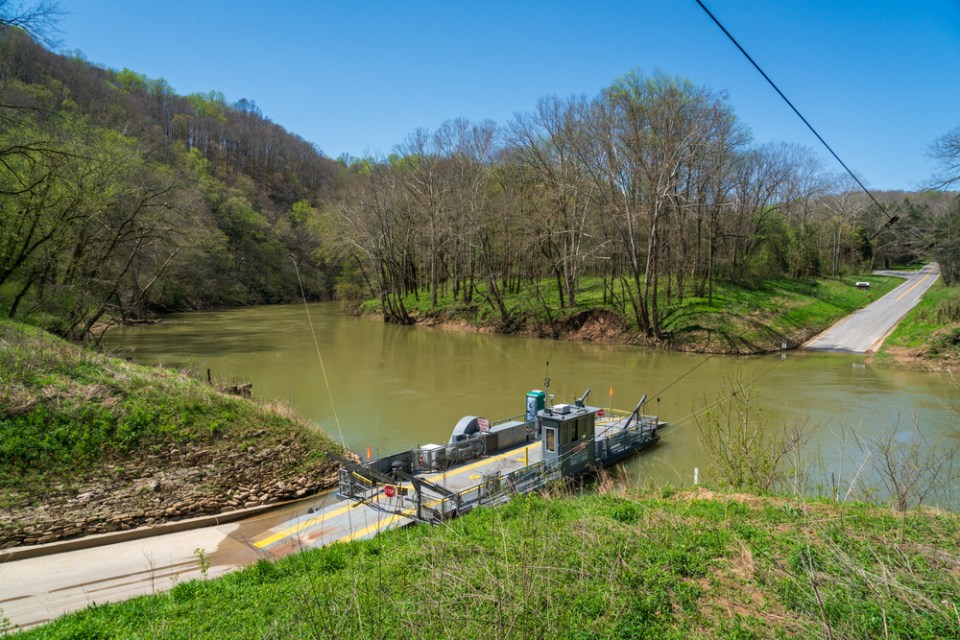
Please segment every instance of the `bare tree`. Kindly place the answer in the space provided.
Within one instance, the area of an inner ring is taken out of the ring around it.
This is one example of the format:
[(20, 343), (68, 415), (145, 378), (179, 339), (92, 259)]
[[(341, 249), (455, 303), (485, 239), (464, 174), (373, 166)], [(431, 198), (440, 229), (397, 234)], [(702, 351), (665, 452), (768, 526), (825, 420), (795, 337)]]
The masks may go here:
[(930, 156), (941, 164), (940, 174), (933, 178), (930, 188), (937, 189), (942, 189), (960, 181), (960, 126), (944, 134), (935, 140), (930, 149)]
[(792, 459), (795, 465), (799, 459), (796, 455), (806, 440), (805, 424), (793, 424), (780, 428), (772, 424), (758, 404), (756, 389), (735, 377), (726, 381), (715, 401), (708, 404), (705, 397), (704, 403), (708, 408), (705, 413), (693, 412), (699, 428), (701, 443), (710, 458), (707, 473), (712, 473), (720, 484), (735, 490), (750, 489), (762, 492), (768, 491), (790, 471), (784, 465)]
[(878, 436), (862, 439), (859, 443), (862, 452), (871, 457), (873, 467), (896, 510), (905, 511), (912, 507), (919, 507), (956, 477), (956, 471), (951, 465), (958, 451), (958, 445), (948, 446), (942, 442), (932, 440), (922, 432), (918, 419), (913, 422), (912, 429), (902, 430), (899, 415), (897, 421), (887, 427)]
[(860, 217), (870, 207), (870, 202), (848, 174), (843, 174), (834, 179), (833, 190), (834, 194), (824, 198), (822, 203), (830, 215), (829, 225), (831, 229), (832, 240), (831, 263), (831, 275), (836, 277), (840, 268), (842, 249), (842, 236), (845, 231), (851, 229)]
[(960, 198), (952, 194), (943, 194), (943, 197), (936, 199), (929, 208), (928, 224), (932, 226), (932, 235), (930, 246), (934, 257), (938, 262), (941, 274), (947, 285), (952, 286), (960, 283)]
[(822, 161), (809, 149), (799, 145), (789, 145), (789, 150), (792, 169), (785, 184), (785, 192), (782, 197), (784, 202), (783, 209), (791, 225), (795, 238), (790, 244), (787, 254), (788, 272), (793, 278), (804, 278), (818, 275), (821, 271), (818, 226), (822, 200), (828, 192), (829, 185), (822, 170)]
[(785, 259), (781, 262), (777, 253), (786, 249), (771, 242), (769, 230), (772, 220), (781, 213), (785, 190), (794, 169), (790, 156), (788, 145), (765, 144), (740, 154), (735, 162), (734, 193), (735, 203), (728, 224), (727, 234), (732, 240), (729, 245), (731, 253), (728, 257), (729, 275), (738, 279), (751, 274), (752, 260), (762, 264), (763, 269), (775, 273), (787, 268)]
[(413, 322), (402, 298), (411, 284), (408, 273), (412, 263), (413, 228), (402, 209), (402, 187), (393, 166), (385, 162), (365, 164), (353, 175), (337, 206), (340, 239), (348, 253), (361, 263), (366, 279), (373, 287), (373, 293), (379, 298), (385, 321), (406, 324)]
[[(689, 270), (689, 277), (696, 282), (696, 294), (702, 297), (704, 293), (712, 305), (713, 285), (723, 243), (728, 233), (725, 217), (734, 207), (736, 176), (736, 163), (738, 155), (749, 142), (750, 134), (737, 122), (729, 105), (717, 99), (704, 105), (703, 114), (704, 132), (689, 165), (683, 169), (683, 177), (674, 212), (673, 244), (678, 248), (669, 252), (675, 258), (667, 264), (668, 271), (676, 277), (678, 294), (682, 300), (685, 270)], [(691, 233), (685, 221), (687, 211), (691, 212), (696, 233)], [(694, 238), (692, 251), (688, 246), (690, 238)], [(668, 304), (670, 290), (668, 281)]]
[(410, 199), (409, 213), (420, 233), (420, 244), (424, 249), (432, 307), (436, 307), (446, 244), (452, 236), (450, 218), (452, 212), (451, 193), (452, 189), (449, 162), (451, 138), (443, 129), (433, 134), (422, 127), (409, 136), (405, 142), (396, 148), (402, 159), (397, 171)]
[(595, 102), (593, 134), (601, 151), (597, 174), (603, 176), (602, 205), (612, 214), (629, 283), (625, 277), (623, 287), (632, 290), (631, 301), (639, 329), (652, 338), (662, 338), (661, 292), (669, 290), (674, 277), (685, 268), (685, 213), (692, 205), (701, 206), (701, 213), (710, 213), (710, 240), (716, 250), (716, 238), (720, 236), (720, 212), (726, 203), (733, 152), (746, 141), (745, 132), (735, 125), (735, 119), (723, 96), (684, 80), (658, 75), (649, 78), (633, 72), (619, 80)]
[(455, 120), (446, 129), (452, 137), (454, 153), (452, 160), (455, 176), (455, 194), (457, 217), (457, 237), (467, 249), (471, 264), (480, 266), (487, 284), (486, 294), (492, 306), (499, 311), (501, 326), (509, 326), (513, 320), (511, 311), (507, 307), (504, 296), (506, 271), (510, 269), (513, 245), (510, 229), (519, 218), (507, 215), (492, 205), (490, 196), (496, 167), (495, 162), (500, 134), (492, 120), (473, 124), (465, 120)]
[(64, 13), (56, 0), (42, 0), (32, 3), (27, 3), (20, 0), (0, 0), (0, 26), (19, 28), (26, 32), (34, 39), (52, 48), (58, 44), (58, 23)]
[(586, 253), (585, 240), (587, 221), (595, 185), (589, 178), (588, 168), (583, 163), (580, 153), (587, 131), (588, 102), (580, 95), (564, 100), (554, 97), (540, 99), (533, 113), (518, 116), (511, 128), (511, 144), (516, 151), (515, 158), (527, 166), (540, 178), (543, 190), (537, 222), (542, 242), (541, 246), (550, 263), (558, 282), (561, 306), (575, 308), (578, 283)]

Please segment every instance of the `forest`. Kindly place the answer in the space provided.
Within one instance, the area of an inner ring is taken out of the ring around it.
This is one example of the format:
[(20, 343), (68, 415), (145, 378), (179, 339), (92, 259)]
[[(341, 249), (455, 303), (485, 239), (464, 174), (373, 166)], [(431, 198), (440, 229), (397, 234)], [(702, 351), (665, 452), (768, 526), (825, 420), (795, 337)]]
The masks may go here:
[(658, 341), (668, 305), (689, 295), (710, 299), (718, 281), (752, 287), (770, 278), (809, 279), (937, 259), (949, 285), (960, 279), (960, 200), (949, 189), (960, 147), (956, 130), (933, 144), (946, 175), (928, 191), (864, 193), (849, 176), (828, 170), (813, 150), (792, 144), (755, 141), (723, 92), (662, 74), (625, 73), (596, 96), (544, 97), (508, 124), (452, 118), (435, 130), (414, 130), (385, 157), (330, 159), (318, 147), (271, 121), (250, 98), (231, 102), (219, 91), (182, 96), (164, 80), (91, 64), (80, 52), (54, 53), (26, 29), (0, 20), (0, 312), (78, 341), (90, 339), (112, 323), (138, 322), (154, 312), (337, 298), (350, 307), (375, 299), (387, 322), (414, 323), (405, 296), (469, 306), (481, 301), (496, 310), (502, 331), (520, 327), (528, 310), (506, 304), (505, 293), (523, 293), (531, 307), (576, 308), (584, 279), (602, 282), (604, 300), (644, 336)]

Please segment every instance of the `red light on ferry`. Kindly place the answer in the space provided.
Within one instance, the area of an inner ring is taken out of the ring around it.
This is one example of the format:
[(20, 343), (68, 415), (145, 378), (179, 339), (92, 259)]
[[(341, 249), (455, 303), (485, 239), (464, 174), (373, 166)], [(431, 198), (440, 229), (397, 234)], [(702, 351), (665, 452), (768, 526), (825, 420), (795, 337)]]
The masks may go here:
[(599, 417), (603, 417), (604, 416), (604, 412), (603, 409), (599, 409), (597, 412), (597, 416)]

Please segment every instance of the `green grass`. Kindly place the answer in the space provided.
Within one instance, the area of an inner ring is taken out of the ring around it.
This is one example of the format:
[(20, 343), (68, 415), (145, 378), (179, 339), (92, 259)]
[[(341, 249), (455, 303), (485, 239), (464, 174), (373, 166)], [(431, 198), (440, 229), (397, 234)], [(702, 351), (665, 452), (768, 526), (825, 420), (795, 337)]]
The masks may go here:
[(30, 326), (0, 319), (0, 504), (45, 502), (54, 486), (114, 475), (110, 469), (178, 445), (196, 445), (218, 450), (237, 450), (254, 444), (263, 449), (286, 440), (297, 442), (312, 453), (302, 461), (304, 469), (313, 469), (326, 452), (335, 448), (326, 437), (295, 419), (242, 399), (226, 396), (176, 371), (140, 366), (83, 349)]
[[(877, 299), (900, 284), (903, 279), (852, 274), (843, 278), (800, 281), (783, 279), (763, 281), (756, 286), (716, 281), (712, 299), (687, 295), (680, 301), (674, 292), (668, 304), (664, 288), (661, 296), (662, 314), (661, 327), (668, 345), (684, 350), (709, 352), (752, 353), (779, 350), (785, 340), (790, 347), (801, 344), (846, 315)], [(561, 308), (556, 281), (552, 279), (522, 285), (519, 291), (507, 292), (504, 297), (505, 305), (523, 330), (544, 336), (561, 337), (580, 328), (585, 319), (598, 312), (614, 319), (622, 341), (637, 340), (637, 329), (630, 306), (624, 304), (617, 284), (618, 303), (604, 302), (603, 281), (596, 277), (583, 277), (580, 283), (575, 308)], [(422, 319), (461, 320), (479, 326), (499, 326), (499, 314), (483, 295), (485, 289), (482, 285), (470, 304), (454, 300), (449, 289), (439, 295), (436, 309), (432, 306), (429, 292), (406, 295), (403, 303), (413, 315)], [(853, 286), (857, 280), (870, 280), (872, 287), (865, 292)], [(367, 313), (379, 309), (375, 302), (369, 300), (363, 308)]]
[(84, 638), (572, 638), (809, 638), (944, 638), (960, 636), (960, 515), (919, 511), (901, 517), (886, 509), (865, 505), (683, 492), (666, 498), (643, 494), (548, 498), (523, 496), (500, 508), (478, 510), (438, 528), (422, 526), (387, 533), (377, 538), (306, 552), (272, 563), (265, 560), (223, 578), (178, 583), (168, 592), (81, 611), (23, 635), (27, 639)]
[(889, 337), (875, 358), (880, 363), (894, 361), (894, 351), (908, 350), (918, 357), (931, 363), (960, 361), (960, 287), (947, 287), (941, 279), (931, 287), (914, 309), (905, 317)]
[(924, 262), (915, 262), (907, 264), (895, 264), (890, 267), (890, 270), (907, 271), (920, 271), (928, 263)]
[(790, 347), (800, 344), (846, 315), (877, 299), (899, 284), (902, 280), (869, 278), (872, 284), (868, 291), (858, 290), (853, 284), (858, 280), (869, 279), (863, 275), (846, 277), (840, 280), (822, 279), (807, 281), (783, 280), (767, 280), (754, 289), (724, 282), (716, 286), (712, 305), (707, 299), (685, 299), (682, 305), (677, 306), (665, 326), (675, 346), (689, 350), (726, 351), (741, 353), (778, 350), (785, 340)]

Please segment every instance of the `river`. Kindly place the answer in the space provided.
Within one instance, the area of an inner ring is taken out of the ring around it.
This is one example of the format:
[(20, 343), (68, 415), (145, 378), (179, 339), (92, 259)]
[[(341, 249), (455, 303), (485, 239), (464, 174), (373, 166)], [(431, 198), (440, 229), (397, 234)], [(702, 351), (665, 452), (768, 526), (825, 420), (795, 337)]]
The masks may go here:
[[(160, 324), (116, 329), (106, 334), (105, 347), (141, 363), (181, 367), (225, 383), (251, 382), (256, 398), (283, 401), (338, 441), (365, 456), (368, 446), (376, 456), (420, 444), (446, 442), (454, 425), (465, 414), (497, 419), (523, 413), (525, 391), (544, 388), (546, 376), (557, 402), (569, 402), (591, 387), (590, 403), (630, 410), (644, 393), (649, 394), (645, 410), (670, 423), (659, 446), (626, 464), (630, 483), (691, 486), (695, 468), (704, 466), (695, 417), (716, 401), (727, 380), (736, 377), (753, 385), (759, 403), (771, 426), (791, 422), (805, 422), (810, 436), (801, 458), (808, 475), (807, 492), (826, 492), (835, 480), (854, 481), (853, 496), (885, 495), (870, 443), (896, 428), (895, 440), (905, 448), (922, 437), (942, 450), (960, 443), (957, 410), (960, 388), (946, 375), (871, 367), (864, 356), (798, 351), (759, 357), (709, 356), (658, 351), (622, 345), (598, 345), (385, 324), (344, 314), (332, 302), (165, 315)], [(955, 479), (927, 499), (932, 505), (960, 508), (960, 490)]]

